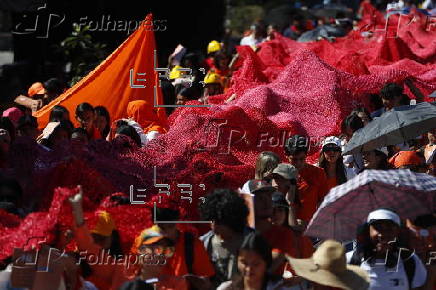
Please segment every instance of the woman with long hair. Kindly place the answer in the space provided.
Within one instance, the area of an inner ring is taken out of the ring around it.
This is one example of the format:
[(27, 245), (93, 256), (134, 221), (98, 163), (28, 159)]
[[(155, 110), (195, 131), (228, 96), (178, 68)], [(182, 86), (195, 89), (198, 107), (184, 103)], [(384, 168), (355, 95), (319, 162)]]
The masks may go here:
[(96, 116), (95, 121), (95, 125), (98, 130), (103, 138), (106, 138), (109, 133), (111, 126), (111, 122), (110, 115), (106, 107), (102, 106), (97, 106), (94, 108)]
[(264, 238), (258, 233), (252, 233), (246, 236), (239, 250), (237, 259), (238, 273), (232, 280), (223, 283), (216, 289), (221, 290), (231, 290), (236, 289), (240, 290), (245, 289), (259, 290), (274, 289), (279, 284), (284, 281), (279, 277), (272, 276), (268, 271), (272, 263), (272, 257), (271, 248)]
[(256, 158), (255, 171), (255, 179), (262, 179), (270, 175), (280, 162), (280, 158), (276, 153), (268, 151), (264, 151), (259, 154), (257, 160)]
[(325, 171), (327, 178), (327, 184), (328, 190), (338, 185), (345, 183), (349, 179), (355, 176), (354, 169), (345, 167), (341, 153), (341, 140), (334, 136), (330, 136), (325, 139), (322, 146), (322, 150), (320, 154), (318, 165), (320, 167)]

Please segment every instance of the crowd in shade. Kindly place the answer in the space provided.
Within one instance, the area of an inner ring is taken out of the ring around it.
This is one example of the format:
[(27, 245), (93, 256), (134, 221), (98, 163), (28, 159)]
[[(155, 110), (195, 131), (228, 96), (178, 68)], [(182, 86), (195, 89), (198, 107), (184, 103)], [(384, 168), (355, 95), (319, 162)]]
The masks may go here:
[[(382, 7), (366, 0), (344, 9), (324, 0), (325, 9), (337, 10), (336, 16), (308, 17), (301, 8), (287, 28), (257, 20), (239, 40), (228, 36), (221, 41), (212, 40), (205, 49), (205, 57), (179, 45), (168, 58), (168, 74), (159, 80), (165, 105), (196, 105), (204, 108), (166, 107), (167, 120), (162, 118), (147, 100), (135, 100), (128, 103), (122, 119), (115, 119), (104, 104), (95, 106), (83, 101), (72, 112), (60, 103), (52, 108), (47, 125), (41, 128), (33, 114), (66, 92), (68, 88), (58, 78), (30, 84), (28, 91), (17, 97), (14, 105), (4, 111), (0, 120), (0, 289), (11, 290), (97, 290), (171, 289), (320, 290), (326, 289), (377, 290), (436, 289), (436, 106), (433, 102), (436, 90), (436, 31), (428, 30), (428, 23), (416, 21), (413, 29), (392, 40), (376, 33), (381, 18), (398, 15), (420, 15), (426, 19), (435, 11), (436, 1), (402, 1)], [(229, 119), (229, 124), (243, 127), (246, 133), (239, 143), (225, 143), (238, 148), (227, 155), (191, 149), (199, 134), (211, 129), (204, 124), (220, 117)], [(290, 131), (280, 146), (257, 147), (260, 128), (270, 131)], [(141, 190), (147, 197), (143, 204), (132, 203), (133, 185), (154, 173), (154, 191)], [(185, 207), (178, 196), (168, 193), (174, 189), (188, 188), (190, 203)], [(156, 164), (162, 173), (169, 179), (156, 181)], [(368, 53), (370, 47), (377, 50), (373, 59)]]

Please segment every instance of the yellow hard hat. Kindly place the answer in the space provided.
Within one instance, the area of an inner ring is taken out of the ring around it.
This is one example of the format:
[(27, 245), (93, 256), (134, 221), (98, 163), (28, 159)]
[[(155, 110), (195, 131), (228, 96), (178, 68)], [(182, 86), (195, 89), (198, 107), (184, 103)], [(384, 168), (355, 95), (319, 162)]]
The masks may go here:
[(208, 44), (207, 51), (208, 54), (221, 50), (221, 45), (218, 41), (214, 40), (212, 41)]
[(213, 72), (208, 72), (205, 77), (204, 79), (204, 83), (207, 84), (222, 84), (221, 78), (217, 73)]
[(183, 72), (179, 70), (179, 69), (183, 68), (181, 66), (177, 65), (175, 66), (174, 66), (169, 75), (170, 79), (174, 79), (179, 78), (182, 76)]

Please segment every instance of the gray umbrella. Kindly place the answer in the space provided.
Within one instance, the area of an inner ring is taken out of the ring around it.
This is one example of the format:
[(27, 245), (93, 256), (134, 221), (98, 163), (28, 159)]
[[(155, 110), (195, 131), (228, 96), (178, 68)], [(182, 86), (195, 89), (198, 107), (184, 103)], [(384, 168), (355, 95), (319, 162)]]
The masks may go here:
[(429, 103), (425, 102), (412, 106), (401, 106), (385, 113), (381, 117), (375, 118), (364, 127), (355, 132), (350, 140), (346, 145), (342, 154), (345, 155), (354, 154), (372, 150), (390, 145), (394, 145), (402, 143), (417, 137), (427, 132), (432, 129), (436, 128), (436, 103)]

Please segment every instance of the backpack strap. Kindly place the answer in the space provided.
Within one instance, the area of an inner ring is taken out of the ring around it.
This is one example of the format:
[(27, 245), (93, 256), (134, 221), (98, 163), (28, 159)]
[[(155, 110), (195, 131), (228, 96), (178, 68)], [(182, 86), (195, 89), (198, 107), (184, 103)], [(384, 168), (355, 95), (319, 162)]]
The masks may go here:
[(185, 262), (187, 267), (188, 273), (189, 274), (193, 274), (194, 251), (194, 237), (191, 233), (187, 232), (184, 233), (185, 257)]
[(414, 258), (413, 257), (413, 252), (407, 249), (401, 249), (400, 255), (403, 262), (404, 267), (408, 280), (409, 284), (409, 288), (412, 289), (412, 285), (414, 276), (415, 275), (416, 263)]

